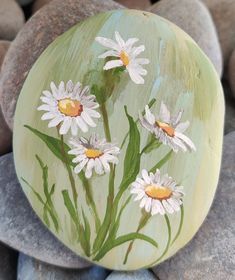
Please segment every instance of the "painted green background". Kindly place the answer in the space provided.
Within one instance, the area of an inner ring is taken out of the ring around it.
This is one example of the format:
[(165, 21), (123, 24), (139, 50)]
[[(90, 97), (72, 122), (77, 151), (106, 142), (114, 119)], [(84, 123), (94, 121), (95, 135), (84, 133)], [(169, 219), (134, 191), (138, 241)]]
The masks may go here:
[[(47, 129), (48, 122), (40, 120), (42, 113), (36, 110), (40, 103), (39, 98), (43, 90), (48, 89), (51, 80), (58, 84), (61, 80), (66, 81), (83, 82), (85, 74), (90, 70), (97, 69), (101, 71), (104, 61), (97, 58), (105, 49), (93, 40), (97, 36), (113, 38), (115, 30), (120, 32), (121, 36), (126, 40), (131, 37), (136, 37), (140, 39), (140, 44), (145, 44), (146, 50), (141, 56), (150, 59), (150, 64), (145, 67), (148, 71), (144, 85), (136, 85), (126, 75), (122, 76), (121, 83), (115, 88), (114, 97), (108, 102), (108, 110), (112, 139), (120, 145), (128, 129), (128, 124), (123, 107), (127, 105), (129, 114), (136, 119), (140, 110), (153, 98), (158, 99), (154, 108), (154, 113), (158, 113), (161, 101), (165, 102), (173, 114), (180, 109), (185, 109), (182, 121), (189, 120), (191, 124), (186, 133), (194, 142), (197, 149), (196, 153), (176, 153), (167, 164), (161, 169), (162, 173), (168, 173), (184, 186), (186, 195), (184, 199), (185, 213), (183, 228), (181, 234), (164, 259), (170, 257), (187, 243), (194, 235), (202, 223), (211, 205), (217, 184), (220, 166), (222, 144), (224, 109), (223, 95), (219, 79), (211, 63), (189, 36), (174, 25), (158, 16), (147, 13), (130, 10), (123, 10), (98, 15), (75, 26), (57, 39), (47, 48), (37, 61), (30, 72), (20, 95), (16, 109), (14, 129), (14, 157), (18, 178), (23, 177), (35, 187), (38, 192), (43, 193), (41, 174), (34, 155), (38, 153), (49, 168), (49, 184), (56, 183), (54, 199), (55, 208), (59, 211), (63, 231), (56, 236), (66, 245), (76, 253), (83, 256), (80, 247), (74, 240), (74, 234), (70, 218), (64, 206), (61, 191), (68, 187), (69, 183), (64, 166), (57, 160), (43, 143), (23, 126), (27, 124), (45, 133), (56, 137), (56, 129)], [(127, 265), (123, 266), (122, 262), (129, 243), (116, 248), (102, 259), (99, 264), (112, 269), (135, 269), (149, 264), (161, 255), (167, 241), (167, 230), (164, 218), (159, 215), (152, 218), (150, 223), (141, 231), (156, 240), (159, 244), (159, 250), (144, 241), (135, 241), (134, 247), (130, 255)], [(135, 231), (141, 214), (138, 203), (131, 201), (123, 214), (118, 235)], [(104, 216), (108, 191), (108, 175), (92, 178), (94, 196), (100, 217)], [(166, 154), (169, 149), (163, 146), (158, 150), (144, 157), (141, 162), (141, 168), (149, 169)], [(34, 210), (42, 219), (42, 207), (35, 197), (21, 181), (22, 186)], [(92, 219), (85, 199), (80, 180), (76, 178), (76, 183), (79, 196), (79, 202), (83, 207), (88, 217)], [(125, 147), (119, 158), (120, 162), (117, 167), (115, 183), (116, 192), (122, 176)], [(180, 213), (170, 215), (173, 237), (178, 229)], [(100, 136), (104, 136), (102, 120), (98, 120), (98, 127), (83, 135), (87, 137), (96, 130)], [(148, 133), (144, 128), (140, 128), (141, 138), (141, 147), (145, 145)], [(93, 233), (95, 224), (91, 224)], [(123, 198), (128, 197), (128, 190)]]

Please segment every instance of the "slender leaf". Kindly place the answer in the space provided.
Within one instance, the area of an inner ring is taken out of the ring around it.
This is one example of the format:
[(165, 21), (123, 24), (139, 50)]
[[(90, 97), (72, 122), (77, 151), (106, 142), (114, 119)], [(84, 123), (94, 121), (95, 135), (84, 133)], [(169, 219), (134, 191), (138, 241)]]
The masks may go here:
[(135, 180), (137, 175), (138, 175), (140, 167), (140, 156), (141, 158), (140, 149), (140, 134), (136, 123), (133, 119), (128, 113), (127, 111), (127, 107), (125, 105), (125, 112), (128, 119), (129, 125), (129, 140), (124, 161), (124, 168), (123, 177), (120, 185), (119, 190), (114, 200), (113, 209), (111, 228), (113, 227), (114, 222), (115, 222), (118, 209), (118, 205), (122, 195), (131, 183)]
[(39, 193), (35, 191), (33, 187), (22, 177), (21, 178), (21, 179), (31, 190), (38, 199), (44, 206), (45, 204), (45, 203)]
[(129, 125), (129, 141), (124, 161), (124, 169), (122, 181), (120, 187), (123, 191), (134, 181), (136, 177), (139, 172), (140, 164), (140, 134), (137, 125), (134, 121), (132, 117), (128, 114), (126, 105), (125, 108), (125, 112), (128, 119)]
[(86, 244), (87, 250), (87, 255), (90, 256), (90, 244), (91, 230), (89, 222), (86, 216), (85, 215), (84, 211), (82, 210), (83, 219), (84, 223), (84, 237), (86, 241), (87, 245)]
[(77, 213), (75, 208), (71, 200), (69, 195), (68, 190), (63, 190), (62, 193), (64, 201), (64, 203), (70, 215), (70, 216), (74, 223), (77, 228), (78, 230), (79, 228), (79, 223)]
[(158, 248), (158, 245), (156, 241), (149, 237), (143, 234), (137, 233), (131, 233), (121, 236), (114, 240), (107, 240), (103, 247), (100, 250), (93, 260), (96, 261), (98, 261), (104, 257), (108, 252), (114, 248), (123, 244), (127, 242), (132, 240), (137, 239), (145, 241), (149, 243), (155, 247)]
[[(128, 131), (124, 138), (122, 143), (120, 147), (122, 148), (120, 149), (122, 149), (126, 141), (129, 134), (129, 131)], [(151, 108), (154, 104), (156, 101), (156, 100), (154, 97), (148, 104), (149, 108)], [(135, 119), (135, 123), (137, 124), (139, 120), (139, 117), (136, 121)], [(144, 115), (145, 111), (144, 109), (142, 112), (142, 115)]]
[(132, 196), (130, 195), (125, 202), (121, 208), (117, 217), (117, 219), (113, 226), (110, 230), (109, 238), (115, 239), (116, 237), (117, 232), (120, 224), (120, 220), (123, 212), (126, 207), (130, 201)]
[[(60, 159), (63, 163), (64, 161), (64, 159), (61, 152), (61, 141), (58, 139), (45, 134), (27, 125), (23, 126), (25, 127), (35, 134), (37, 136), (43, 141), (56, 157)], [(67, 153), (70, 149), (68, 145), (64, 144), (66, 154)], [(71, 156), (67, 155), (69, 156), (71, 161), (73, 157)]]

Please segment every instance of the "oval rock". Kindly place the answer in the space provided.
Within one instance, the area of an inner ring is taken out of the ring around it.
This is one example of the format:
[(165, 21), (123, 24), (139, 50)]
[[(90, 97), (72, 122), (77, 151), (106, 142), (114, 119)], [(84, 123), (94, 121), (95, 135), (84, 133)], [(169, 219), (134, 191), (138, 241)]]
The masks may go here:
[(217, 74), (211, 62), (198, 46), (185, 32), (169, 21), (150, 13), (133, 10), (118, 10), (97, 15), (75, 26), (54, 41), (41, 55), (30, 71), (19, 98), (16, 111), (14, 129), (14, 156), (17, 174), (23, 189), (34, 210), (53, 234), (74, 252), (90, 261), (108, 268), (122, 270), (133, 270), (158, 264), (174, 254), (191, 240), (203, 222), (211, 206), (217, 185), (220, 167), (223, 133), (224, 107), (223, 91)]

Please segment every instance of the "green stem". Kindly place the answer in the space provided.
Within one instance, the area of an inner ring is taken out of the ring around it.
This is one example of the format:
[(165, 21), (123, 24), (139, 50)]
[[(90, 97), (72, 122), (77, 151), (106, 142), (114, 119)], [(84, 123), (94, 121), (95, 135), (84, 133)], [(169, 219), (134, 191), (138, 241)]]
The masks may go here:
[(111, 135), (109, 125), (109, 123), (107, 111), (105, 103), (102, 103), (100, 106), (100, 108), (103, 118), (104, 129), (105, 133), (106, 139), (108, 142), (111, 142)]
[(151, 267), (157, 264), (166, 254), (167, 253), (170, 246), (171, 240), (171, 227), (169, 219), (166, 213), (164, 216), (165, 217), (168, 233), (168, 238), (166, 246), (163, 252), (158, 259), (153, 262), (149, 265), (143, 268)]
[[(112, 210), (114, 195), (114, 187), (115, 171), (115, 167), (112, 163), (112, 165), (110, 165), (109, 184), (109, 193), (107, 198), (107, 202), (105, 216), (102, 224), (94, 242), (93, 248), (93, 252), (96, 253), (100, 248), (104, 242), (109, 230), (111, 219), (112, 214)], [(106, 139), (107, 141), (111, 142), (111, 136), (107, 111), (105, 104), (106, 103), (102, 103), (100, 107), (101, 112), (103, 117), (103, 122)]]
[(92, 213), (93, 216), (95, 220), (95, 225), (96, 231), (98, 234), (98, 231), (101, 225), (101, 223), (96, 206), (95, 202), (94, 202), (92, 190), (91, 185), (89, 181), (85, 176), (83, 172), (81, 172), (79, 176), (83, 184), (84, 189), (86, 193), (86, 196), (88, 205), (90, 205)]
[(171, 243), (172, 246), (173, 244), (177, 239), (179, 236), (180, 235), (183, 224), (184, 216), (184, 208), (182, 204), (180, 208), (181, 213), (180, 222), (178, 230), (175, 237)]
[[(152, 138), (146, 145), (142, 150), (140, 154), (143, 155), (149, 148), (150, 147), (157, 141), (156, 138), (152, 137)], [(158, 142), (157, 147), (154, 148), (156, 149), (160, 147), (161, 143)]]
[(169, 159), (171, 156), (173, 152), (172, 150), (166, 154), (158, 163), (149, 170), (149, 172), (155, 173), (156, 171), (156, 169), (160, 169)]
[(78, 194), (77, 194), (75, 182), (72, 172), (67, 155), (65, 151), (64, 140), (63, 135), (60, 136), (61, 140), (61, 145), (62, 157), (63, 155), (65, 165), (68, 173), (71, 186), (72, 190), (73, 198), (76, 210), (77, 208), (77, 202)]
[[(136, 231), (136, 233), (139, 233), (141, 229), (143, 229), (147, 223), (151, 216), (152, 215), (148, 213), (144, 213), (139, 223), (139, 225)], [(128, 247), (127, 252), (126, 250), (125, 258), (123, 262), (123, 264), (126, 264), (128, 259), (128, 257), (133, 247), (134, 241), (135, 240), (132, 240)]]

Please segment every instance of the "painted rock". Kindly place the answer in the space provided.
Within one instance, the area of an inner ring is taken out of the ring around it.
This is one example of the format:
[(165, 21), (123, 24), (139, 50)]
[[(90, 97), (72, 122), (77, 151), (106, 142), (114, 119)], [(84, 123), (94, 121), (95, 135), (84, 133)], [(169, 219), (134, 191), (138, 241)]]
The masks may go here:
[(132, 270), (156, 265), (173, 255), (181, 248), (190, 241), (201, 225), (207, 214), (211, 205), (217, 185), (221, 158), (224, 110), (224, 103), (222, 89), (215, 70), (209, 60), (190, 37), (175, 25), (164, 19), (150, 13), (130, 10), (102, 13), (75, 26), (54, 41), (39, 58), (29, 73), (19, 98), (16, 111), (14, 130), (14, 158), (19, 181), (33, 208), (44, 223), (63, 243), (80, 256), (105, 267), (120, 270)]

